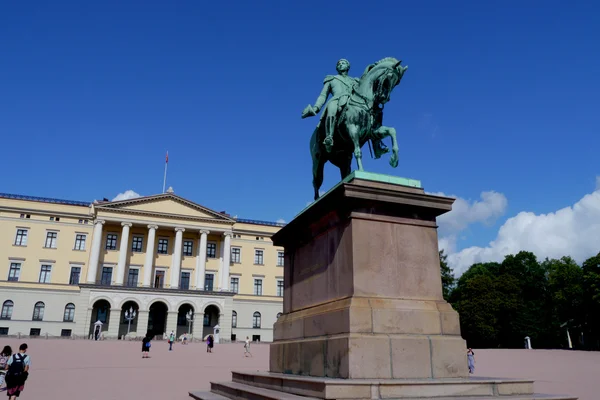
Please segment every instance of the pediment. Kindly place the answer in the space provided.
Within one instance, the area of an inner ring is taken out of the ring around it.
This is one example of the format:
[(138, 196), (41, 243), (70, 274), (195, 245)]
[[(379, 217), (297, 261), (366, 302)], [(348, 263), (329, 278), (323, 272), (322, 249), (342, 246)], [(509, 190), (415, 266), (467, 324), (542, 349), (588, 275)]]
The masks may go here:
[(234, 222), (234, 220), (226, 215), (215, 211), (170, 193), (166, 193), (153, 196), (141, 197), (133, 199), (111, 202), (101, 203), (96, 206), (99, 210), (111, 211), (123, 213), (141, 214), (163, 216), (201, 220), (212, 220), (220, 222)]

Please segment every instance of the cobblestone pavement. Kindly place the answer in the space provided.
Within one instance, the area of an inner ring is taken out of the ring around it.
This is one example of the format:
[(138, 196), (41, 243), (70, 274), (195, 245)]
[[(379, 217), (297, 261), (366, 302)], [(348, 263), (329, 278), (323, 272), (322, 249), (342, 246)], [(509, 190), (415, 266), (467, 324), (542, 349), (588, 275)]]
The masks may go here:
[[(83, 399), (90, 400), (156, 400), (160, 399), (187, 400), (189, 391), (208, 390), (210, 381), (230, 381), (231, 369), (244, 370), (268, 370), (269, 344), (252, 344), (253, 358), (243, 358), (243, 343), (216, 345), (212, 354), (207, 354), (205, 344), (195, 343), (186, 345), (176, 344), (172, 352), (168, 352), (168, 343), (153, 341), (149, 359), (141, 359), (141, 342), (102, 341), (96, 342), (82, 340), (0, 339), (0, 346), (10, 345), (15, 349), (23, 342), (28, 343), (32, 362), (31, 374), (20, 400), (33, 400)], [(557, 394), (566, 393), (579, 396), (580, 400), (595, 400), (599, 397), (593, 394), (598, 385), (596, 376), (600, 366), (600, 352), (525, 350), (476, 350), (476, 375), (481, 376), (532, 378), (536, 380), (536, 391)]]

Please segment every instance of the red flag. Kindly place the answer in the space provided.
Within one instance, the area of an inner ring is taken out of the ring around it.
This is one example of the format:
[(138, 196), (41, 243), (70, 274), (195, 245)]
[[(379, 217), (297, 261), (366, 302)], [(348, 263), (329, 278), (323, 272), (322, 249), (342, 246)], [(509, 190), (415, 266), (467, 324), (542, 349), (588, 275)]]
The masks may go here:
[(168, 152), (167, 150), (166, 157), (166, 163), (168, 163)]

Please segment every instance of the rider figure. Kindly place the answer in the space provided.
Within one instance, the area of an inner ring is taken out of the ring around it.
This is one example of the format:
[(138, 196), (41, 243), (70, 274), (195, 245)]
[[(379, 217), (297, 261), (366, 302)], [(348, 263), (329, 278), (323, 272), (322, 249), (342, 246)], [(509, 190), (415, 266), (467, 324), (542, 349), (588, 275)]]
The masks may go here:
[[(326, 114), (325, 121), (325, 128), (326, 136), (323, 143), (328, 153), (331, 152), (333, 144), (333, 134), (337, 120), (338, 113), (347, 102), (352, 92), (353, 87), (359, 82), (358, 78), (349, 77), (348, 72), (350, 68), (350, 63), (345, 59), (341, 59), (337, 62), (336, 69), (339, 75), (328, 75), (324, 80), (324, 86), (314, 106), (309, 105), (302, 111), (302, 118), (314, 116), (318, 113), (331, 93), (332, 97), (327, 104), (326, 111), (321, 116), (321, 120)], [(376, 158), (389, 151), (378, 138), (373, 140)]]

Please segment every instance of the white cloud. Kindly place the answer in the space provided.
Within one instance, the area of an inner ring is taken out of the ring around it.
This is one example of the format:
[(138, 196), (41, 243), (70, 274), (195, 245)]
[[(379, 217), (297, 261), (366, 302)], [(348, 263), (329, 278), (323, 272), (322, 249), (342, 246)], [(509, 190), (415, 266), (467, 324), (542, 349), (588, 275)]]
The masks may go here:
[(286, 222), (284, 219), (281, 218), (279, 219), (275, 222), (280, 223), (282, 224)]
[(592, 193), (586, 195), (572, 206), (566, 207), (555, 212), (546, 214), (536, 214), (532, 212), (521, 212), (515, 216), (510, 218), (500, 227), (497, 237), (485, 247), (471, 247), (449, 255), (448, 262), (454, 268), (457, 275), (461, 274), (475, 262), (502, 261), (505, 255), (514, 254), (520, 251), (531, 251), (539, 258), (557, 258), (567, 255), (572, 256), (576, 261), (581, 262), (600, 251), (600, 243), (598, 239), (600, 235), (600, 187)]
[(125, 192), (121, 193), (120, 193), (115, 197), (111, 200), (113, 201), (117, 201), (126, 200), (137, 198), (142, 196), (132, 190), (126, 190)]

